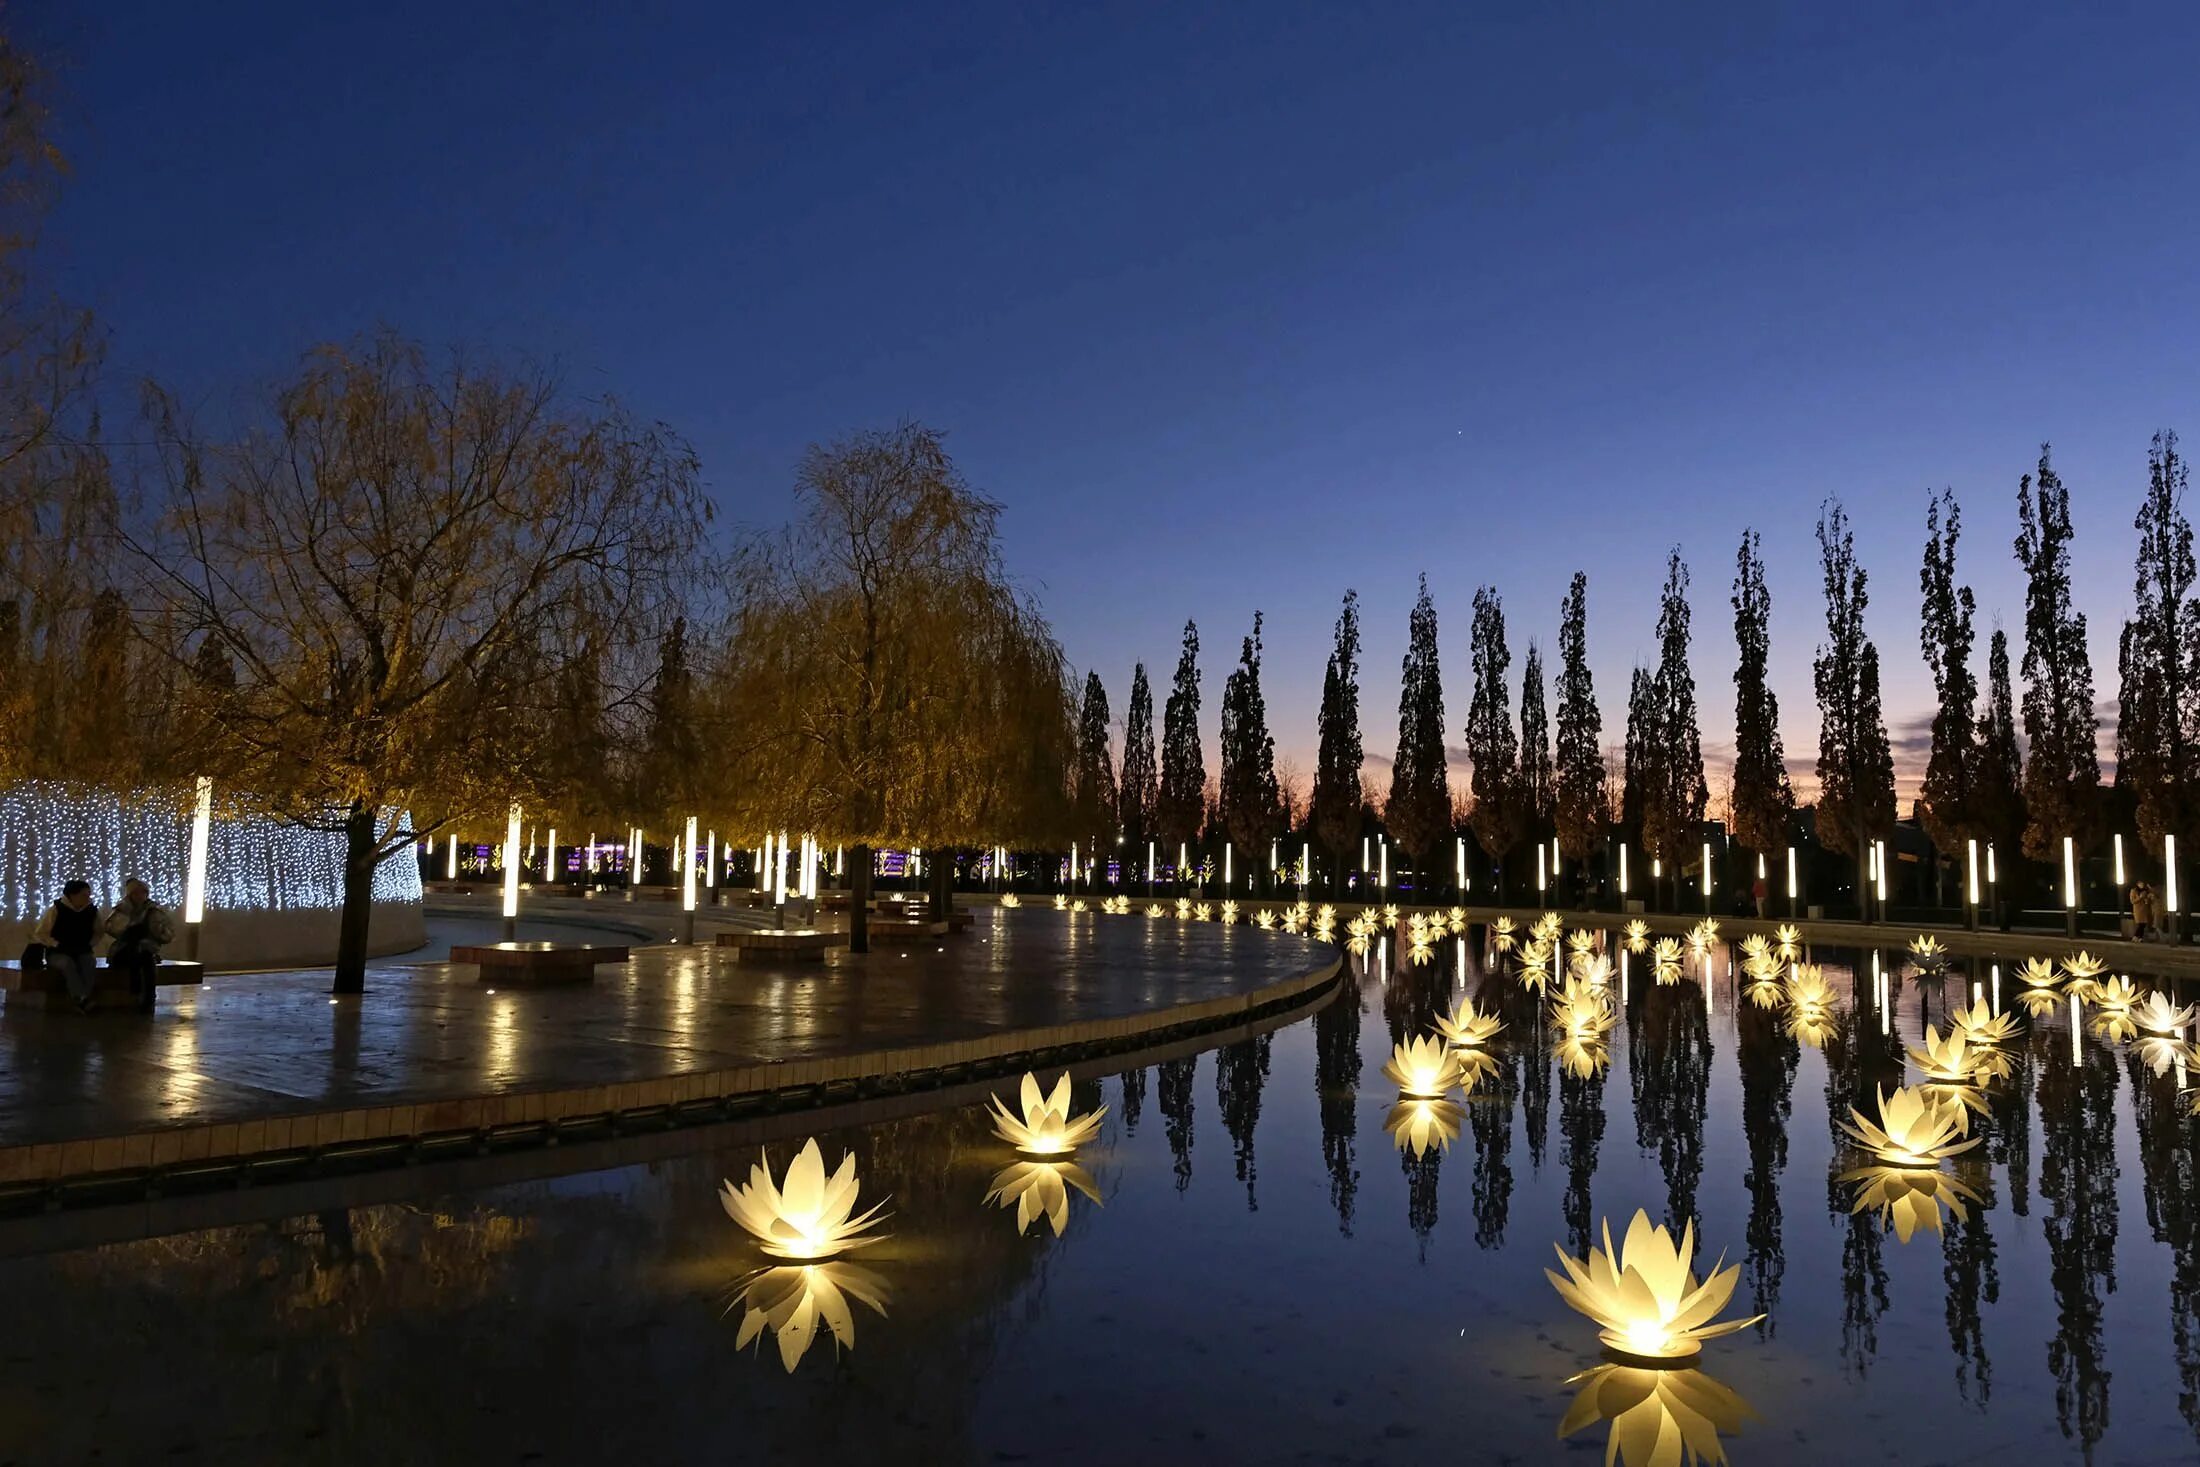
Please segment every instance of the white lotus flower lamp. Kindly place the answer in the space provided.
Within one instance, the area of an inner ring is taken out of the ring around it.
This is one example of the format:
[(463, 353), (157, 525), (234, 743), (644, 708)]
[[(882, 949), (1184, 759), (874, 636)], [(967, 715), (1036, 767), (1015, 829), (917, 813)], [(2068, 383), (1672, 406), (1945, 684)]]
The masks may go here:
[(1686, 1226), (1678, 1244), (1664, 1227), (1652, 1225), (1646, 1212), (1638, 1210), (1629, 1226), (1621, 1249), (1612, 1248), (1608, 1221), (1603, 1228), (1604, 1248), (1591, 1250), (1587, 1259), (1576, 1261), (1561, 1248), (1556, 1250), (1565, 1274), (1544, 1271), (1567, 1304), (1601, 1325), (1600, 1337), (1610, 1353), (1626, 1363), (1655, 1368), (1684, 1363), (1699, 1355), (1704, 1341), (1738, 1331), (1764, 1317), (1713, 1323), (1730, 1299), (1739, 1279), (1740, 1265), (1723, 1267), (1723, 1256), (1700, 1284), (1691, 1268), (1694, 1251), (1693, 1223)]
[(1627, 951), (1631, 954), (1639, 955), (1647, 950), (1650, 942), (1650, 926), (1645, 920), (1637, 918), (1627, 921), (1624, 930), (1624, 940)]
[(1801, 950), (1801, 935), (1799, 930), (1794, 924), (1782, 923), (1774, 933), (1777, 954), (1782, 962), (1793, 962), (1798, 958)]
[(1477, 1010), (1471, 998), (1463, 998), (1449, 1016), (1437, 1016), (1435, 1026), (1452, 1045), (1463, 1048), (1475, 1048), (1488, 1043), (1505, 1026), (1495, 1013), (1486, 1014)]
[(749, 1181), (738, 1189), (729, 1181), (723, 1183), (719, 1198), (728, 1216), (758, 1239), (767, 1255), (797, 1262), (816, 1262), (881, 1241), (885, 1235), (867, 1232), (881, 1220), (882, 1201), (858, 1216), (854, 1212), (859, 1190), (854, 1153), (847, 1153), (829, 1179), (815, 1138), (810, 1138), (789, 1164), (783, 1182), (774, 1186), (766, 1154), (753, 1169)]
[(1876, 1125), (1852, 1107), (1850, 1113), (1853, 1123), (1843, 1122), (1841, 1127), (1887, 1165), (1900, 1167), (1935, 1168), (1941, 1161), (1978, 1145), (1981, 1138), (1968, 1136), (1968, 1113), (1959, 1098), (1937, 1093), (1927, 1087), (1906, 1087), (1878, 1094), (1880, 1117)]
[(2141, 1031), (2154, 1036), (2175, 1036), (2193, 1025), (2196, 1007), (2190, 1005), (2180, 1006), (2158, 989), (2149, 993), (2144, 1001), (2133, 1008), (2131, 1018)]
[(1460, 1081), (1460, 1064), (1456, 1055), (1438, 1036), (1419, 1036), (1395, 1045), (1392, 1059), (1382, 1072), (1397, 1085), (1405, 1097), (1430, 1099), (1442, 1097)]
[(2011, 1013), (1994, 1014), (1983, 998), (1967, 1009), (1960, 1004), (1952, 1010), (1950, 1017), (1952, 1026), (1972, 1045), (1991, 1046), (2006, 1042), (2014, 1033), (2015, 1019)]
[(1043, 1093), (1034, 1075), (1027, 1071), (1021, 1080), (1019, 1098), (1021, 1117), (1009, 1110), (997, 1096), (988, 1096), (997, 1135), (1026, 1155), (1038, 1157), (1065, 1156), (1095, 1136), (1108, 1109), (1104, 1106), (1080, 1116), (1071, 1116), (1071, 1081), (1066, 1071), (1061, 1074), (1051, 1092)]

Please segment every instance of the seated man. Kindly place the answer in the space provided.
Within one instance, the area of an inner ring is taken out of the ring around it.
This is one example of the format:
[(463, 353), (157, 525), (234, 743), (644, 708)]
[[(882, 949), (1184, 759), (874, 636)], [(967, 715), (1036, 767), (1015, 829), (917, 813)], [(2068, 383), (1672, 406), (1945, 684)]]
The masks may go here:
[(109, 953), (109, 965), (128, 973), (138, 1009), (149, 1012), (154, 1008), (155, 981), (162, 948), (173, 938), (173, 923), (166, 909), (151, 899), (148, 884), (134, 877), (125, 883), (123, 899), (109, 912), (103, 928), (113, 941)]
[(47, 968), (60, 974), (80, 1013), (92, 1012), (96, 965), (92, 944), (98, 932), (98, 914), (91, 902), (91, 884), (83, 879), (66, 882), (62, 897), (42, 914), (31, 941), (43, 950)]

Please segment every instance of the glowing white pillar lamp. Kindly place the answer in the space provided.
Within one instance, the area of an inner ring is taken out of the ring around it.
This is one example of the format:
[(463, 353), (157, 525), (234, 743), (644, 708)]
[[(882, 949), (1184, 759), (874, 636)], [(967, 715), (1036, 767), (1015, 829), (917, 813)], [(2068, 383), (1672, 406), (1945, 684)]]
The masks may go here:
[(1148, 877), (1149, 895), (1154, 891), (1157, 878), (1156, 853), (1156, 843), (1150, 838), (1146, 846), (1146, 868)]
[(2062, 838), (2063, 875), (2064, 899), (2067, 912), (2074, 913), (2078, 898), (2076, 867), (2073, 837), (2067, 835)]
[(1990, 887), (1998, 884), (1995, 847), (1990, 840), (1986, 848), (1986, 881)]
[(837, 881), (844, 877), (844, 846), (836, 845), (836, 852), (834, 866), (834, 875)]
[(522, 809), (516, 801), (509, 808), (504, 854), (502, 912), (504, 941), (515, 940), (519, 898), (519, 869)]
[(458, 875), (459, 848), (456, 837), (451, 835), (447, 848), (447, 880), (456, 880)]
[(1764, 855), (1760, 852), (1756, 856), (1756, 876), (1759, 881), (1767, 880), (1767, 868)]
[(1658, 856), (1653, 856), (1653, 880), (1662, 880), (1662, 857)]
[(1701, 858), (1702, 862), (1701, 877), (1702, 894), (1707, 904), (1710, 902), (1713, 892), (1711, 843), (1707, 840), (1702, 843)]
[(1881, 910), (1880, 915), (1884, 918), (1888, 892), (1888, 866), (1884, 841), (1874, 841), (1874, 848), (1877, 855), (1876, 896)]
[(1180, 882), (1185, 879), (1185, 874), (1188, 863), (1188, 843), (1180, 843), (1179, 857), (1176, 868), (1176, 879)]
[(1786, 890), (1790, 905), (1790, 917), (1794, 916), (1793, 905), (1799, 895), (1797, 859), (1795, 847), (1791, 845), (1786, 848)]
[(1080, 869), (1079, 844), (1073, 841), (1070, 859), (1069, 884), (1072, 888), (1076, 886)]
[(592, 876), (599, 870), (599, 859), (596, 833), (591, 830), (588, 834), (587, 852), (585, 859), (585, 871)]
[(2115, 884), (2120, 889), (2126, 885), (2126, 881), (2123, 840), (2120, 832), (2113, 835), (2113, 867)]
[(2175, 834), (2164, 834), (2165, 881), (2164, 886), (2164, 907), (2166, 913), (2175, 913), (2179, 910), (2178, 873)]
[(1623, 841), (1618, 848), (1618, 885), (1620, 897), (1625, 898), (1629, 893), (1629, 863), (1628, 848)]
[(693, 943), (695, 916), (698, 894), (697, 852), (698, 830), (697, 818), (691, 814), (686, 820), (683, 847), (686, 858), (683, 863), (682, 908), (684, 915), (684, 939)]
[(557, 850), (556, 827), (548, 827), (545, 852), (544, 878), (546, 882), (555, 883), (557, 876)]
[(1999, 1014), (2001, 1007), (2001, 988), (1999, 967), (1998, 962), (1990, 965), (1990, 984), (1991, 1012)]
[(715, 839), (715, 830), (711, 829), (706, 836), (705, 882), (708, 888), (715, 890), (718, 872), (718, 850)]
[(1463, 893), (1467, 887), (1467, 861), (1464, 840), (1463, 837), (1455, 839), (1456, 885)]
[(1548, 851), (1542, 844), (1538, 842), (1537, 855), (1536, 889), (1540, 897), (1546, 891), (1548, 879)]
[(212, 779), (206, 776), (199, 776), (196, 781), (194, 807), (187, 861), (183, 908), (186, 957), (194, 960), (198, 957), (199, 936), (204, 916), (211, 819)]
[(1225, 892), (1233, 890), (1234, 882), (1233, 849), (1231, 842), (1225, 841), (1225, 861), (1224, 865), (1225, 885)]
[(1982, 898), (1978, 843), (1975, 838), (1967, 839), (1967, 892), (1969, 904), (1975, 908), (1980, 904)]
[(1271, 856), (1270, 869), (1272, 875), (1280, 870), (1280, 839), (1272, 838), (1271, 845)]
[(1302, 853), (1298, 884), (1302, 893), (1305, 888), (1311, 872), (1310, 847), (1310, 842), (1302, 842)]
[(1379, 855), (1380, 869), (1378, 886), (1382, 889), (1387, 890), (1388, 884), (1388, 846), (1386, 837), (1379, 844)]
[(643, 841), (644, 831), (641, 826), (631, 828), (631, 836), (628, 849), (629, 867), (629, 900), (631, 900), (633, 891), (638, 888), (641, 882), (643, 863)]
[(787, 869), (790, 858), (788, 832), (782, 830), (778, 833), (777, 852), (774, 867), (774, 905), (783, 905), (788, 896), (787, 880)]
[(1371, 867), (1371, 851), (1369, 838), (1363, 835), (1362, 846), (1362, 858), (1359, 869), (1364, 873)]

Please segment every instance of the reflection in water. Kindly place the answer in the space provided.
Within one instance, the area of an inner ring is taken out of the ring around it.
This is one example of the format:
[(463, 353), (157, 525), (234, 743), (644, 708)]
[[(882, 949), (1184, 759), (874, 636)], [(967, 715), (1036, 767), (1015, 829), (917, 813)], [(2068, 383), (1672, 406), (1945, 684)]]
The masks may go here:
[(1173, 1163), (1176, 1189), (1181, 1193), (1188, 1187), (1192, 1174), (1191, 1152), (1194, 1120), (1194, 1084), (1198, 1057), (1194, 1055), (1161, 1062), (1157, 1067), (1157, 1098)]
[(1073, 1160), (1020, 1160), (994, 1175), (986, 1196), (987, 1203), (1017, 1210), (1017, 1233), (1025, 1232), (1032, 1222), (1043, 1215), (1050, 1223), (1056, 1236), (1060, 1236), (1066, 1227), (1069, 1210), (1069, 1189), (1073, 1187), (1099, 1205), (1102, 1200), (1097, 1186), (1089, 1174)]
[(1943, 1278), (1948, 1290), (1945, 1314), (1951, 1346), (1957, 1359), (1956, 1380), (1959, 1394), (1983, 1407), (1991, 1395), (1991, 1367), (1985, 1343), (1982, 1306), (1998, 1302), (2000, 1292), (1995, 1245), (1990, 1225), (1990, 1210), (1994, 1204), (1990, 1169), (1976, 1166), (1973, 1181), (1965, 1183), (1977, 1194), (1979, 1205), (1943, 1232)]
[(1599, 1066), (1585, 1076), (1569, 1069), (1560, 1082), (1560, 1126), (1563, 1160), (1568, 1182), (1562, 1206), (1572, 1253), (1585, 1256), (1591, 1246), (1592, 1184), (1605, 1127), (1604, 1100), (1605, 1074)]
[(1880, 1164), (1845, 1172), (1839, 1180), (1853, 1188), (1852, 1212), (1876, 1211), (1894, 1229), (1900, 1242), (1907, 1245), (1920, 1226), (1936, 1234), (1941, 1232), (1943, 1211), (1952, 1212), (1959, 1222), (1968, 1216), (1964, 1203), (1978, 1201), (1977, 1193), (1950, 1175), (1940, 1171)]
[(1445, 1150), (1460, 1135), (1465, 1119), (1465, 1107), (1452, 1100), (1403, 1097), (1390, 1109), (1383, 1126), (1397, 1147), (1418, 1159), (1434, 1147)]
[(2098, 1048), (2087, 1049), (2077, 1065), (2057, 1046), (2047, 1057), (2038, 1082), (2043, 1149), (2039, 1186), (2048, 1214), (2043, 1224), (2060, 1327), (2048, 1345), (2048, 1364), (2056, 1382), (2057, 1419), (2065, 1435), (2093, 1447), (2108, 1427), (2110, 1372), (2105, 1363), (2102, 1341), (2104, 1294), (2114, 1291), (2118, 1223), (2114, 1126), (2117, 1071), (2113, 1054)]
[(769, 1329), (774, 1336), (785, 1371), (792, 1372), (814, 1342), (820, 1321), (826, 1324), (840, 1351), (854, 1349), (854, 1316), (848, 1301), (852, 1297), (883, 1317), (886, 1312), (887, 1288), (879, 1274), (847, 1261), (833, 1261), (820, 1264), (784, 1265), (761, 1269), (736, 1284), (734, 1302), (745, 1310), (736, 1337), (736, 1348), (746, 1347)]
[(1682, 1227), (1696, 1216), (1696, 1196), (1703, 1165), (1703, 1130), (1708, 1099), (1712, 1053), (1703, 990), (1693, 981), (1642, 993), (1628, 1015), (1630, 1068), (1636, 1106), (1637, 1145), (1656, 1154), (1667, 1183), (1667, 1226)]
[(1254, 1149), (1254, 1132), (1260, 1116), (1262, 1092), (1269, 1069), (1270, 1036), (1264, 1035), (1221, 1048), (1216, 1053), (1217, 1099), (1225, 1130), (1232, 1139), (1236, 1178), (1245, 1185), (1248, 1210), (1258, 1211), (1257, 1170)]
[(1562, 1439), (1599, 1422), (1610, 1423), (1605, 1460), (1635, 1467), (1679, 1467), (1699, 1461), (1716, 1464), (1727, 1461), (1719, 1438), (1738, 1433), (1744, 1421), (1756, 1417), (1744, 1398), (1700, 1369), (1655, 1369), (1605, 1363), (1568, 1380), (1579, 1389), (1556, 1433)]
[(1127, 1136), (1136, 1136), (1147, 1088), (1146, 1069), (1136, 1068), (1125, 1072), (1119, 1077), (1120, 1105), (1122, 1122)]
[(1744, 1265), (1755, 1309), (1768, 1316), (1767, 1333), (1772, 1332), (1771, 1314), (1776, 1304), (1784, 1265), (1779, 1178), (1787, 1163), (1787, 1130), (1792, 1108), (1792, 1084), (1801, 1049), (1772, 1012), (1753, 1004), (1740, 1007), (1735, 1014), (1742, 1092), (1741, 1113), (1748, 1158), (1744, 1181), (1750, 1200)]
[(2200, 1434), (2200, 1171), (2195, 1162), (2200, 1127), (2181, 1101), (2174, 1081), (2156, 1071), (2142, 1076), (2136, 1058), (2130, 1072), (2139, 1136), (2142, 1188), (2151, 1236), (2169, 1247), (2171, 1269), (2168, 1293), (2171, 1339), (2179, 1386), (2179, 1409), (2186, 1422)]
[(1315, 1081), (1318, 1098), (1322, 1153), (1329, 1180), (1329, 1196), (1342, 1234), (1351, 1237), (1354, 1203), (1359, 1177), (1355, 1159), (1357, 1092), (1361, 1071), (1359, 1048), (1362, 1012), (1361, 995), (1356, 983), (1342, 983), (1339, 994), (1314, 1017)]

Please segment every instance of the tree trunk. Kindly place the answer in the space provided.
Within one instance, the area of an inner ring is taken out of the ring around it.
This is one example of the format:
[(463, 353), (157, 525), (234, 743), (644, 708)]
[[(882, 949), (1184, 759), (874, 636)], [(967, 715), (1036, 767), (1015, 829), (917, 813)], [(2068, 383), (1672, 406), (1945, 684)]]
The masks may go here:
[(373, 808), (354, 806), (347, 816), (345, 827), (346, 850), (343, 900), (332, 989), (335, 994), (363, 993), (373, 893), (373, 881), (377, 865), (376, 817)]
[(868, 939), (868, 909), (872, 893), (873, 861), (870, 846), (857, 843), (848, 849), (848, 867), (851, 878), (849, 889), (849, 944), (851, 953), (864, 954), (870, 950)]

